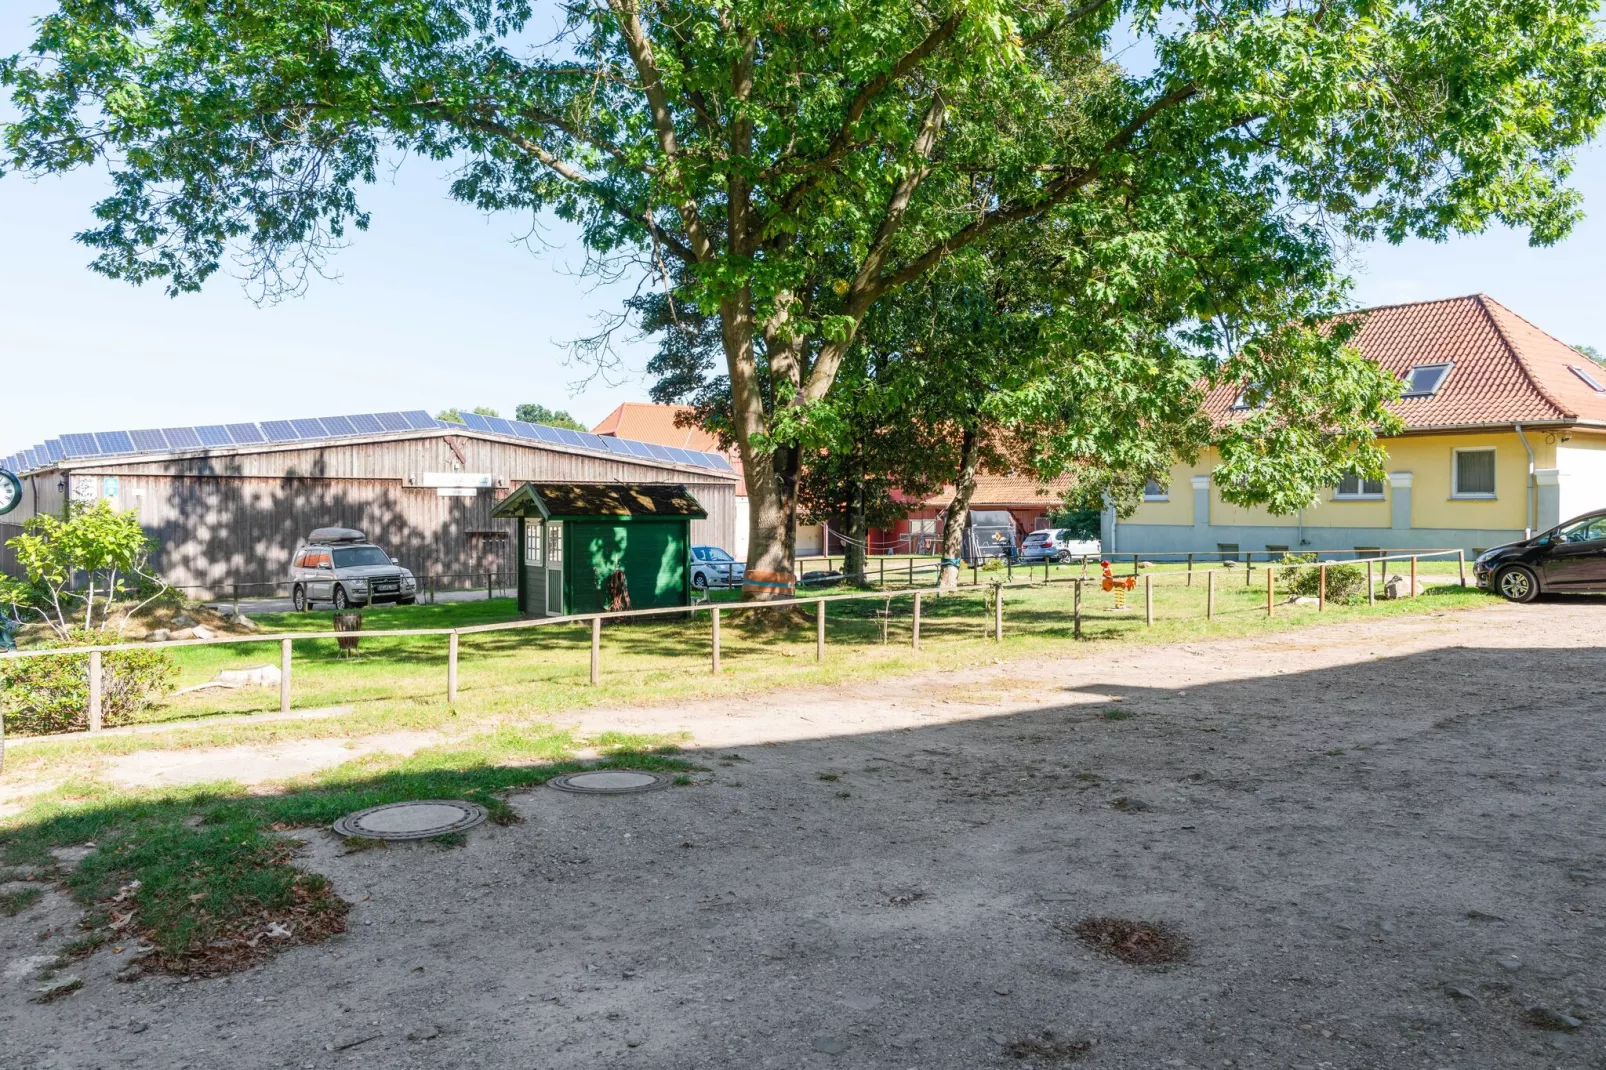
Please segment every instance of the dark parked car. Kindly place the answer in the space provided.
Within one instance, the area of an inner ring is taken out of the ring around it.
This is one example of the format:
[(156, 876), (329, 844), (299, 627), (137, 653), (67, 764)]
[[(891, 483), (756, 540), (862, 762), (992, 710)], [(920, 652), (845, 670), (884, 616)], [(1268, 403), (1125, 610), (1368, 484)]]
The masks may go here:
[(1606, 509), (1578, 517), (1529, 539), (1490, 549), (1478, 557), (1474, 564), (1474, 574), (1478, 587), (1492, 590), (1513, 601), (1529, 602), (1540, 594), (1606, 591)]

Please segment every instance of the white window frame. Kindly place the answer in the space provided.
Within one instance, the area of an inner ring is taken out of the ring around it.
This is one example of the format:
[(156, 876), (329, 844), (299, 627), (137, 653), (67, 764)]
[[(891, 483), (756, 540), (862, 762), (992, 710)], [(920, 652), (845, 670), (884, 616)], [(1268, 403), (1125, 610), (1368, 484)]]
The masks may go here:
[(934, 516), (925, 518), (909, 518), (909, 534), (915, 536), (935, 536), (937, 532), (937, 520)]
[[(1433, 397), (1444, 387), (1453, 371), (1455, 362), (1444, 361), (1412, 366), (1407, 372), (1405, 378), (1406, 390), (1401, 394), (1402, 399)], [(1443, 373), (1434, 384), (1432, 390), (1415, 392), (1410, 390), (1410, 381), (1418, 371), (1443, 368)]]
[(1606, 393), (1606, 386), (1602, 386), (1600, 380), (1594, 376), (1600, 373), (1599, 369), (1593, 371), (1577, 365), (1568, 365), (1571, 372), (1597, 393)]
[[(1143, 497), (1144, 502), (1169, 502), (1169, 484), (1161, 485), (1158, 480), (1147, 480), (1144, 490)], [(1151, 493), (1149, 489), (1150, 483), (1160, 488), (1159, 493)]]
[[(1498, 450), (1494, 447), (1469, 447), (1452, 449), (1452, 500), (1496, 500), (1498, 496)], [(1486, 453), (1494, 455), (1495, 461), (1493, 471), (1495, 478), (1495, 490), (1488, 492), (1461, 492), (1460, 485), (1459, 456), (1464, 453)]]
[[(1354, 493), (1347, 493), (1342, 490), (1342, 482), (1334, 488), (1333, 499), (1340, 501), (1377, 501), (1384, 500), (1385, 496), (1383, 480), (1369, 480), (1356, 476), (1351, 476), (1357, 480), (1357, 485), (1360, 489)], [(1373, 482), (1378, 484), (1379, 488), (1376, 492), (1370, 492), (1365, 489), (1367, 482)]]
[(546, 521), (544, 525), (546, 529), (546, 562), (548, 568), (560, 568), (563, 563), (563, 528), (561, 522)]

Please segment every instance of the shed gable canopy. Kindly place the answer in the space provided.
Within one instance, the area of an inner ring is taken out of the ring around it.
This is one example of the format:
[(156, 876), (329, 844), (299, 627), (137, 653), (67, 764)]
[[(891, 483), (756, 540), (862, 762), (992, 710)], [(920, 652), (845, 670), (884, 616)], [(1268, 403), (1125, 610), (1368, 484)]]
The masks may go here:
[(682, 485), (666, 484), (582, 483), (543, 483), (524, 483), (496, 507), (492, 515), (499, 518), (517, 518), (570, 519), (600, 517), (680, 517), (690, 519), (704, 519), (708, 515), (695, 497)]

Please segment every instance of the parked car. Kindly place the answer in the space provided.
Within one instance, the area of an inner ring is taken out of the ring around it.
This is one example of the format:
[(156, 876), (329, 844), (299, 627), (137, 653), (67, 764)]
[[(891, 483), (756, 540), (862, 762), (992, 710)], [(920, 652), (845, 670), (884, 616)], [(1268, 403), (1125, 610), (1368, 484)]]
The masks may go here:
[(1100, 540), (1080, 540), (1075, 537), (1075, 533), (1068, 529), (1039, 529), (1028, 534), (1023, 541), (1020, 553), (1021, 560), (1031, 562), (1053, 560), (1063, 563), (1082, 556), (1097, 557), (1102, 553)]
[(346, 528), (324, 528), (313, 531), (306, 542), (297, 549), (291, 568), (292, 603), (297, 611), (306, 611), (313, 603), (324, 602), (342, 610), (351, 606), (387, 602), (410, 606), (416, 601), (417, 584), (413, 574), (378, 546), (369, 542), (362, 531)]
[(728, 587), (741, 585), (745, 574), (745, 565), (722, 548), (711, 546), (692, 546), (691, 551), (691, 585), (698, 590), (706, 590), (712, 587)]
[(1490, 549), (1479, 556), (1474, 563), (1474, 574), (1478, 587), (1492, 590), (1512, 601), (1527, 603), (1542, 593), (1606, 592), (1606, 509), (1577, 517), (1532, 538)]

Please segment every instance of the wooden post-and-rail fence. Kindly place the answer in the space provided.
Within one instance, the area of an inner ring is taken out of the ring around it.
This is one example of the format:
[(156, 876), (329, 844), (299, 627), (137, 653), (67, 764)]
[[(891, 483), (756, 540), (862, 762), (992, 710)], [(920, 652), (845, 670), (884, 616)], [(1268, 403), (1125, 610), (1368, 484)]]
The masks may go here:
[[(460, 640), (462, 635), (586, 622), (590, 633), (589, 683), (594, 686), (601, 683), (601, 637), (603, 620), (709, 612), (711, 628), (711, 671), (721, 672), (722, 625), (725, 612), (814, 606), (816, 662), (824, 662), (827, 642), (826, 603), (871, 598), (888, 601), (886, 592), (867, 592), (748, 603), (726, 603), (543, 618), (446, 629), (398, 629), (369, 634), (373, 637), (447, 636), (446, 700), (455, 704), (459, 691)], [(125, 650), (188, 646), (258, 644), (277, 638), (280, 644), (280, 712), (291, 712), (293, 642), (334, 639), (334, 632), (306, 632), (274, 637), (233, 637), (17, 651), (0, 654), (0, 659), (33, 657), (87, 655), (89, 732), (103, 731), (103, 653)], [(1409, 561), (1409, 588), (1406, 597), (1416, 597), (1419, 559), (1457, 555), (1459, 585), (1466, 586), (1465, 551), (1447, 550), (1319, 563), (1318, 612), (1326, 611), (1329, 567), (1342, 564), (1366, 564), (1368, 605), (1376, 604), (1374, 563), (1402, 560)], [(991, 639), (1003, 642), (1005, 589), (1039, 585), (1039, 580), (1010, 582), (1000, 581), (960, 589), (971, 591), (992, 589)], [(891, 597), (912, 596), (910, 648), (920, 650), (923, 596), (940, 593), (934, 588), (903, 591)], [(1277, 571), (1306, 566), (1266, 564), (1266, 616), (1275, 615)], [(1073, 636), (1079, 640), (1083, 632), (1083, 577), (1073, 577)], [(1216, 569), (1206, 569), (1206, 620), (1213, 620), (1216, 615)], [(1154, 625), (1154, 573), (1144, 574), (1145, 625)], [(1195, 561), (1190, 554), (1183, 585), (1192, 586)], [(1046, 571), (1042, 586), (1053, 582)]]

